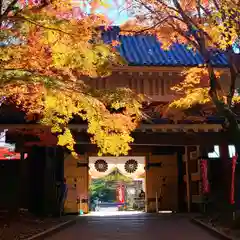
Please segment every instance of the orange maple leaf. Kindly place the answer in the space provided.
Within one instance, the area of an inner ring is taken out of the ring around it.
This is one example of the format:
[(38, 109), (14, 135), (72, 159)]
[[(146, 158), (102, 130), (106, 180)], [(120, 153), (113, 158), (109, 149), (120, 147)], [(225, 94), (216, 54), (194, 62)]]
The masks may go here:
[(112, 40), (111, 44), (114, 48), (115, 47), (121, 44), (120, 43), (120, 42), (116, 40)]

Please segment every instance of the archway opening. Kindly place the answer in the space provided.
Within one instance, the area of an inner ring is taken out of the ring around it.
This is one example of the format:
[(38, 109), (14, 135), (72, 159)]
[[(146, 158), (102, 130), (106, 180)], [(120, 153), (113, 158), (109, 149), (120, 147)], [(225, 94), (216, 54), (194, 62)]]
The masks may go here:
[(89, 159), (89, 174), (90, 178), (89, 180), (90, 210), (91, 214), (104, 216), (109, 215), (119, 215), (143, 212), (145, 209), (145, 161), (144, 157), (109, 157), (99, 158), (93, 157)]

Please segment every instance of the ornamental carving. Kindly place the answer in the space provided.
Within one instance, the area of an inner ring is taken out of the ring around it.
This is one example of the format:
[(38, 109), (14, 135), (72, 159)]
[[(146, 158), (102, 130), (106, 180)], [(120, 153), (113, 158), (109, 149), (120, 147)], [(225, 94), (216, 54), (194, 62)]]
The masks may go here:
[(96, 161), (94, 165), (95, 165), (95, 169), (99, 172), (106, 172), (108, 169), (108, 165), (106, 161), (102, 159), (100, 159)]
[(137, 161), (133, 159), (128, 159), (130, 160), (126, 161), (125, 166), (124, 165), (126, 172), (130, 173), (134, 173), (137, 169), (138, 167), (138, 163)]

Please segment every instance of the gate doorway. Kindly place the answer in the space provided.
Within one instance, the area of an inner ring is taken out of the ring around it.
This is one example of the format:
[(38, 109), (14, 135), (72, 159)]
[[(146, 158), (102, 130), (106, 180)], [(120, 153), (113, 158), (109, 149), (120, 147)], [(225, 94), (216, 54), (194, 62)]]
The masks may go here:
[[(121, 209), (127, 206), (127, 209), (142, 209), (144, 204), (144, 210), (148, 212), (169, 211), (178, 211), (178, 194), (179, 190), (178, 175), (178, 162), (177, 153), (165, 155), (134, 156), (114, 157), (101, 157), (82, 155), (77, 159), (70, 155), (66, 156), (64, 163), (64, 175), (67, 181), (68, 189), (68, 194), (65, 206), (65, 213), (89, 213), (89, 210), (96, 210), (93, 202), (91, 190), (96, 182), (101, 183), (102, 179), (109, 179), (104, 183), (108, 188), (108, 194), (113, 196), (106, 201), (117, 203), (123, 201), (123, 203), (116, 205)], [(145, 193), (145, 197), (139, 198), (141, 189)], [(127, 184), (122, 181), (123, 178), (131, 179)], [(118, 174), (120, 179), (116, 179), (116, 174)], [(109, 178), (112, 178), (111, 182)], [(124, 194), (124, 196), (118, 196)], [(104, 191), (106, 192), (106, 187)]]
[(134, 157), (105, 157), (101, 158), (97, 157), (89, 157), (89, 193), (90, 201), (89, 203), (90, 211), (96, 215), (121, 215), (127, 212), (145, 211), (145, 157)]

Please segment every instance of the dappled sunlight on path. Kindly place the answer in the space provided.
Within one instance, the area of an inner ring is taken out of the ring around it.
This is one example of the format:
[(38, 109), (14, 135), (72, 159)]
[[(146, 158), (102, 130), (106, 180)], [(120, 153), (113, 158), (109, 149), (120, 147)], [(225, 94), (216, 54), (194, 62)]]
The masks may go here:
[(104, 216), (102, 217), (107, 216), (128, 216), (137, 215), (144, 214), (144, 212), (142, 211), (109, 211), (105, 210), (107, 211), (101, 211), (91, 212), (88, 214), (82, 216)]
[(98, 212), (95, 212), (85, 215), (79, 217), (76, 224), (46, 239), (49, 240), (63, 240), (67, 239), (76, 240), (83, 238), (90, 240), (145, 240), (149, 239), (154, 240), (207, 240), (216, 240), (218, 239), (189, 221), (190, 217), (185, 214), (150, 214), (142, 212), (120, 211), (113, 212), (113, 211)]

